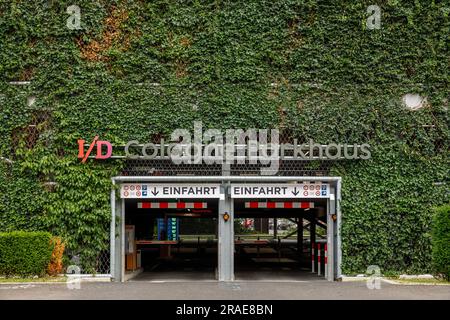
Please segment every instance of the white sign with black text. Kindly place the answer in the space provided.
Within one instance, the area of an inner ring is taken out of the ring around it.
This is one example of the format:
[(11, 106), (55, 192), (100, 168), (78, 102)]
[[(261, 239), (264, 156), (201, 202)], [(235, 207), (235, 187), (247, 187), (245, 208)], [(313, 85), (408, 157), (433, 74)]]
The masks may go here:
[(330, 188), (329, 184), (315, 183), (308, 184), (231, 184), (231, 198), (241, 198), (245, 199), (254, 198), (330, 198)]
[(136, 198), (141, 199), (145, 198), (148, 199), (152, 198), (156, 199), (179, 198), (200, 198), (204, 199), (207, 198), (220, 198), (220, 184), (138, 184), (134, 183), (132, 184), (122, 184), (120, 193), (122, 198), (131, 199)]

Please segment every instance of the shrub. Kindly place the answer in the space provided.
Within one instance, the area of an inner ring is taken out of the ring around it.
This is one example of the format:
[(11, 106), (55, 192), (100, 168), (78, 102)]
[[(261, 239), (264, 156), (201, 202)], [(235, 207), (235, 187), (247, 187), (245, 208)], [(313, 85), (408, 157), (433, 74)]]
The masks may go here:
[(437, 208), (433, 219), (432, 234), (432, 260), (434, 272), (439, 275), (443, 277), (448, 281), (450, 281), (450, 205), (445, 205)]
[(11, 232), (0, 233), (0, 274), (9, 276), (14, 275), (26, 276), (35, 275), (44, 275), (51, 258), (53, 247), (51, 243), (51, 234), (47, 232), (36, 232), (15, 231)]
[(65, 245), (60, 237), (54, 237), (51, 239), (51, 243), (53, 247), (53, 250), (51, 255), (51, 259), (47, 269), (47, 273), (50, 275), (55, 276), (61, 273), (63, 268), (63, 255), (65, 247)]

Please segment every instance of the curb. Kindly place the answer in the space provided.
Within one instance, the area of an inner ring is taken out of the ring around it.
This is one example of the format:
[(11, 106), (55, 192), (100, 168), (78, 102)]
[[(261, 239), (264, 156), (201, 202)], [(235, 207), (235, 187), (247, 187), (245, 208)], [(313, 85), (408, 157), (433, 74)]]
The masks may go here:
[(350, 282), (361, 281), (365, 281), (370, 278), (363, 275), (359, 275), (357, 276), (341, 276), (339, 279), (339, 281), (344, 282)]
[[(390, 279), (383, 277), (378, 277), (382, 281), (394, 285), (407, 285), (412, 286), (416, 285), (437, 286), (449, 286), (450, 283), (443, 283), (409, 282), (406, 280), (410, 279), (434, 279), (434, 277), (427, 275), (406, 275), (408, 276), (403, 275), (398, 279)], [(345, 282), (357, 282), (366, 281), (370, 279), (370, 277), (363, 275), (359, 275), (357, 276), (342, 276), (338, 281)], [(397, 281), (401, 279), (403, 281)]]
[(404, 274), (399, 276), (399, 279), (403, 280), (414, 279), (434, 279), (434, 278), (431, 274), (413, 275), (408, 275)]

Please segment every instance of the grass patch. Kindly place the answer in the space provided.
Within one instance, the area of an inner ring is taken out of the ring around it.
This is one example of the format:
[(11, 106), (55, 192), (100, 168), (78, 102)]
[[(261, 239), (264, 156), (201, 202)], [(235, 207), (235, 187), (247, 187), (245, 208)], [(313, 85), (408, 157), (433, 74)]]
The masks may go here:
[(435, 278), (431, 279), (400, 279), (397, 277), (388, 277), (389, 280), (392, 280), (401, 284), (418, 284), (437, 285), (450, 285), (450, 282), (443, 279), (439, 279)]

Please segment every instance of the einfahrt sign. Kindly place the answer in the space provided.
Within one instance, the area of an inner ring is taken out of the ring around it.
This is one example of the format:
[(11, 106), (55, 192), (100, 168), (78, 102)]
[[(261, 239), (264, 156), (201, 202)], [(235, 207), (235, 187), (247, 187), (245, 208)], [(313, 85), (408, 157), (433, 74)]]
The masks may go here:
[(231, 185), (231, 197), (234, 198), (326, 198), (330, 197), (330, 184), (312, 183), (310, 184), (237, 184)]
[(220, 184), (157, 184), (121, 184), (121, 198), (127, 198), (129, 199), (136, 198), (140, 199), (145, 198), (149, 199), (152, 198), (156, 199), (173, 198), (220, 198)]

